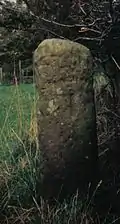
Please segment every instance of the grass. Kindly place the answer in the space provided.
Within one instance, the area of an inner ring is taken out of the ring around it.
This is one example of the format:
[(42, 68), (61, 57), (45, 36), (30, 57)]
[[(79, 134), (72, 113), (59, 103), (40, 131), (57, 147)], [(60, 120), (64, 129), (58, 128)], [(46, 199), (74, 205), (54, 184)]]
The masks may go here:
[[(36, 112), (37, 94), (35, 90), (35, 86), (31, 84), (27, 85), (11, 86), (0, 86), (0, 103), (1, 107), (0, 116), (0, 224), (53, 224), (100, 224), (100, 217), (92, 211), (94, 206), (93, 202), (94, 196), (101, 185), (99, 183), (93, 195), (93, 197), (89, 202), (87, 195), (84, 201), (80, 200), (78, 193), (61, 204), (57, 201), (55, 206), (51, 206), (40, 197), (40, 186), (42, 178), (41, 171), (42, 164), (40, 152), (38, 147), (36, 121)], [(102, 224), (117, 223), (117, 218), (109, 215), (103, 219)]]
[[(37, 145), (37, 137), (36, 114), (36, 108), (37, 96), (34, 85), (30, 84), (28, 85), (4, 86), (0, 86), (0, 103), (1, 107), (0, 116), (0, 211), (9, 211), (8, 206), (13, 205), (20, 206), (21, 203), (28, 206), (31, 201), (32, 196), (36, 197), (35, 186), (36, 188), (36, 179), (39, 171), (36, 167), (36, 162), (38, 162)], [(33, 147), (35, 150), (34, 152)]]
[(34, 116), (35, 114), (36, 94), (34, 85), (30, 84), (28, 85), (23, 84), (25, 85), (15, 86), (0, 86), (0, 103), (1, 107), (0, 116), (0, 160), (9, 151), (16, 140), (20, 140), (23, 136), (27, 134), (31, 124), (31, 116)]

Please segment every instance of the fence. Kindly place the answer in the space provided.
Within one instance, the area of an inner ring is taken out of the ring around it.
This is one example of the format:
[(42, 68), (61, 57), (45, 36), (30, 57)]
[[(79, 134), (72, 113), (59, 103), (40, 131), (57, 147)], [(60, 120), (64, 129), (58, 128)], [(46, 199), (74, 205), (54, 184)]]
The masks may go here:
[(0, 67), (0, 84), (14, 84), (16, 79), (18, 82), (19, 83), (32, 83), (34, 82), (33, 73), (33, 69), (31, 65), (26, 68), (22, 68), (22, 64), (20, 60), (19, 61), (18, 66), (16, 70), (16, 66), (14, 63), (14, 67), (13, 71), (9, 71), (9, 69), (5, 69), (2, 67)]

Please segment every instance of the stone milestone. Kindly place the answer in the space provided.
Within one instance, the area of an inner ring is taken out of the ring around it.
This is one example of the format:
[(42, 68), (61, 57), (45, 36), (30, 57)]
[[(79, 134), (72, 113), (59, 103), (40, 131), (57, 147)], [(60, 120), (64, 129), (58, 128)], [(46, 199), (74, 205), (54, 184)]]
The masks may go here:
[(40, 146), (43, 159), (43, 171), (42, 169), (43, 178), (41, 192), (46, 199), (61, 198), (69, 194), (75, 193), (77, 189), (81, 192), (85, 190), (88, 186), (88, 183), (94, 180), (97, 174), (97, 153), (96, 120), (94, 102), (94, 98), (92, 74), (93, 64), (91, 53), (87, 48), (80, 44), (68, 40), (54, 39), (46, 39), (39, 45), (34, 54), (35, 79), (39, 97), (37, 108), (38, 129)]

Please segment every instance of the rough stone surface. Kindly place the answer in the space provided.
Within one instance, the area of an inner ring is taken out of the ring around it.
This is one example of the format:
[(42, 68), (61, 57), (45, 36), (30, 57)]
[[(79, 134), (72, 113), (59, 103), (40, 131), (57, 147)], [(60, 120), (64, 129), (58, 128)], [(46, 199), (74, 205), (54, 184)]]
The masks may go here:
[(79, 44), (67, 40), (55, 39), (49, 39), (43, 41), (36, 50), (34, 54), (35, 78), (39, 95), (38, 110), (38, 130), (40, 143), (40, 147), (43, 157), (44, 164), (43, 173), (43, 185), (42, 194), (48, 199), (55, 197), (62, 197), (69, 193), (73, 193), (78, 188), (82, 191), (87, 186), (88, 182), (94, 179), (97, 169), (97, 159), (96, 126), (95, 118), (94, 99), (92, 81), (92, 57), (89, 50), (85, 47)]

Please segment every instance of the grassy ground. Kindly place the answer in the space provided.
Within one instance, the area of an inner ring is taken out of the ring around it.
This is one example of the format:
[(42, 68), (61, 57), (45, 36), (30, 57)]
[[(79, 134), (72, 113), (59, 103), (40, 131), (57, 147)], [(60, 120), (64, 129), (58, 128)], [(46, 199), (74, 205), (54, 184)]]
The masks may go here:
[[(0, 86), (0, 149), (0, 224), (63, 224), (101, 224), (98, 214), (93, 214), (92, 206), (93, 200), (88, 201), (87, 196), (84, 202), (80, 200), (78, 194), (74, 195), (68, 202), (66, 201), (62, 204), (57, 203), (52, 209), (40, 196), (40, 187), (41, 175), (40, 171), (41, 163), (40, 150), (38, 150), (37, 140), (36, 115), (36, 110), (37, 94), (35, 90), (35, 86), (31, 84), (32, 85), (6, 86)], [(102, 224), (119, 223), (115, 216), (111, 218), (108, 214), (103, 220)], [(94, 195), (100, 186), (98, 185), (94, 193)], [(29, 141), (25, 138), (29, 136)]]
[(0, 137), (0, 159), (11, 149), (11, 145), (16, 139), (20, 140), (23, 135), (27, 134), (30, 128), (31, 116), (33, 116), (35, 111), (36, 95), (35, 89), (34, 85), (30, 84), (23, 84), (25, 85), (15, 86), (0, 86)]
[[(24, 207), (25, 206), (32, 206), (31, 198), (36, 196), (35, 188), (36, 186), (36, 180), (38, 176), (36, 169), (36, 162), (38, 158), (36, 151), (32, 152), (33, 148), (36, 150), (36, 144), (34, 147), (32, 143), (36, 141), (37, 130), (36, 121), (36, 108), (37, 96), (34, 85), (30, 84), (29, 85), (7, 86), (0, 86), (0, 104), (1, 108), (0, 113), (0, 222), (4, 223), (3, 215), (5, 211), (7, 217), (10, 217), (6, 219), (11, 221), (11, 213), (10, 211), (12, 207), (12, 213), (13, 215), (14, 206), (18, 206), (21, 211), (22, 207), (22, 203)], [(13, 217), (11, 222), (7, 221), (9, 223), (14, 222)], [(29, 143), (27, 142), (29, 137)], [(11, 207), (9, 211), (9, 206)]]

